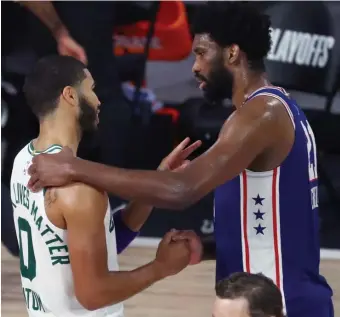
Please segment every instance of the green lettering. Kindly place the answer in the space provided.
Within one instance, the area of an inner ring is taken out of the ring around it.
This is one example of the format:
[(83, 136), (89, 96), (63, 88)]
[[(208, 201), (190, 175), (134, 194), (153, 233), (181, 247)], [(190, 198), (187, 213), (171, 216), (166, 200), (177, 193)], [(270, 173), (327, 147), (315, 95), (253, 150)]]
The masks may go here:
[(27, 300), (25, 292), (25, 288), (22, 288), (22, 290), (26, 304), (27, 307)]
[[(26, 304), (27, 308), (36, 311), (44, 311), (45, 313), (45, 309), (39, 294), (28, 288), (22, 288)], [(31, 293), (31, 297), (30, 295)]]
[(23, 185), (21, 186), (23, 186), (24, 196), (24, 204), (23, 204), (26, 209), (29, 210), (29, 192), (28, 188)]
[(31, 290), (27, 288), (25, 289), (26, 293), (26, 298), (27, 308), (30, 309), (30, 302), (29, 304)]
[(40, 296), (37, 294), (37, 298), (40, 306), (40, 310), (43, 310), (45, 313), (45, 309), (43, 304), (42, 303)]
[[(18, 203), (25, 207), (27, 209), (29, 209), (29, 191), (27, 187), (19, 183), (15, 183), (17, 184), (13, 184), (13, 190), (15, 198), (16, 203), (18, 204)], [(17, 191), (15, 190), (16, 188), (17, 190)]]
[(37, 214), (38, 208), (38, 206), (36, 206), (36, 202), (34, 200), (33, 203), (31, 210), (31, 215), (33, 215), (34, 219), (35, 222)]
[(53, 266), (57, 264), (61, 264), (61, 265), (65, 264), (69, 264), (70, 262), (69, 256), (67, 255), (65, 256), (53, 256), (51, 257), (52, 263)]
[(22, 185), (18, 183), (17, 185), (18, 187), (19, 197), (19, 201), (21, 205), (24, 205), (24, 201), (25, 197), (24, 198), (25, 192), (23, 185)]
[[(20, 269), (22, 277), (29, 279), (31, 282), (36, 276), (36, 262), (32, 238), (32, 233), (31, 228), (27, 220), (23, 218), (19, 217), (18, 220), (19, 241), (20, 257)], [(23, 246), (22, 240), (26, 238), (26, 242), (24, 245), (27, 245), (27, 254), (23, 250)], [(24, 256), (27, 255), (27, 259), (26, 256)]]
[(49, 248), (50, 255), (53, 255), (53, 251), (55, 250), (59, 252), (64, 251), (68, 252), (68, 248), (67, 245), (62, 245), (60, 246), (53, 246), (49, 247)]
[(21, 188), (19, 183), (16, 184), (17, 188), (17, 193), (18, 199), (17, 203), (22, 204), (21, 194), (22, 196), (21, 192)]
[(35, 222), (39, 231), (40, 231), (42, 222), (42, 218), (43, 220), (42, 216), (39, 216), (39, 217), (36, 222)]
[(15, 184), (13, 184), (13, 190), (15, 198), (16, 205), (17, 203), (18, 205), (19, 201), (17, 192), (15, 188)]
[(40, 309), (39, 304), (38, 297), (36, 293), (32, 291), (32, 300), (33, 298), (32, 305), (32, 309), (36, 311), (39, 311)]
[(59, 234), (55, 234), (55, 239), (53, 239), (46, 241), (46, 243), (47, 245), (55, 242), (61, 242), (62, 244), (63, 240), (57, 235)]
[(41, 236), (44, 236), (46, 233), (51, 232), (49, 233), (54, 233), (54, 231), (47, 225), (45, 225), (46, 229), (41, 233)]

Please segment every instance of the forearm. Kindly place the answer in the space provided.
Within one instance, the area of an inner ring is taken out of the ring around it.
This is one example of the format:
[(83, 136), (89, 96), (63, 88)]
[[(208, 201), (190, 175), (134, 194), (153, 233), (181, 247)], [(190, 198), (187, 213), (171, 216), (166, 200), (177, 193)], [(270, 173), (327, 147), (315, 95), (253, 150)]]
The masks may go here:
[(215, 260), (216, 258), (216, 243), (214, 237), (215, 236), (209, 236), (207, 237), (203, 237), (201, 240), (203, 246), (202, 261), (209, 260)]
[(116, 229), (116, 235), (117, 253), (120, 254), (125, 248), (129, 246), (132, 241), (139, 235), (140, 230), (150, 215), (153, 208), (152, 206), (143, 204), (136, 202), (130, 202), (126, 208), (117, 211), (114, 216), (114, 220)]
[(18, 1), (20, 4), (30, 10), (33, 14), (37, 16), (40, 20), (51, 32), (56, 39), (60, 34), (67, 33), (67, 29), (59, 17), (51, 1)]
[(149, 217), (153, 209), (153, 206), (146, 204), (141, 203), (136, 201), (132, 201), (125, 208), (121, 210), (121, 216), (123, 221), (127, 227), (131, 230), (136, 232), (140, 231), (140, 230)]
[(89, 184), (93, 186), (114, 194), (126, 200), (135, 200), (141, 203), (166, 208), (178, 209), (183, 208), (188, 204), (190, 199), (192, 188), (183, 178), (180, 173), (165, 171), (127, 170), (108, 166), (88, 161), (77, 159), (72, 164), (71, 170), (73, 180)]
[(85, 300), (78, 298), (85, 307), (90, 310), (94, 310), (103, 307), (121, 302), (139, 293), (164, 277), (154, 261), (132, 271), (126, 271), (110, 272), (97, 281), (95, 285), (91, 285), (88, 295)]

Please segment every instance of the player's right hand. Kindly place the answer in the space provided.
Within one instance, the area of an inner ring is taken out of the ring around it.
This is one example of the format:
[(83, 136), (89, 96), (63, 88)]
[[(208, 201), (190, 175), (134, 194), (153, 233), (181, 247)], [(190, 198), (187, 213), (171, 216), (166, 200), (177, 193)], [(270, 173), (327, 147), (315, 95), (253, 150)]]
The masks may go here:
[(60, 153), (54, 154), (41, 154), (37, 155), (32, 159), (32, 163), (29, 168), (28, 172), (30, 176), (30, 179), (28, 183), (28, 187), (31, 191), (36, 192), (40, 191), (43, 188), (54, 186), (55, 187), (61, 186), (70, 183), (72, 180), (72, 162), (75, 158), (70, 148), (64, 147)]
[(185, 240), (180, 241), (176, 242), (172, 240), (173, 236), (177, 234), (177, 230), (172, 230), (167, 232), (160, 243), (157, 250), (156, 257), (154, 261), (161, 273), (164, 277), (177, 274), (189, 265), (191, 253), (189, 243)]
[(179, 171), (183, 170), (186, 166), (188, 166), (190, 162), (187, 158), (196, 150), (201, 146), (202, 142), (199, 140), (189, 145), (190, 141), (190, 137), (186, 137), (168, 156), (164, 158), (158, 168), (158, 170), (162, 171), (167, 170), (175, 171)]

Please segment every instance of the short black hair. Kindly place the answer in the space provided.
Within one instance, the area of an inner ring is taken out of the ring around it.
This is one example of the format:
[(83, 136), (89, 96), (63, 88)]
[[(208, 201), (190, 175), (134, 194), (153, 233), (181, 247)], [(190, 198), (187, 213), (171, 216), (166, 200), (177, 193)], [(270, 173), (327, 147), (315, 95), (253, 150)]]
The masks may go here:
[(279, 317), (283, 317), (283, 304), (281, 292), (271, 279), (261, 274), (254, 274), (243, 272), (239, 273), (235, 273), (217, 283), (215, 288), (217, 297), (224, 299), (231, 299), (244, 298), (248, 301), (249, 307), (249, 313), (251, 317), (267, 317), (272, 316)]
[(56, 55), (43, 57), (36, 63), (31, 73), (26, 76), (23, 90), (28, 104), (31, 108), (34, 114), (39, 118), (43, 117), (53, 111), (56, 107), (61, 93), (66, 86), (76, 86), (82, 82), (85, 78), (84, 70), (86, 67), (83, 63), (72, 57)]
[(201, 6), (197, 13), (193, 26), (193, 30), (194, 34), (202, 34), (207, 33), (220, 47), (224, 48), (233, 44), (237, 44), (240, 48), (247, 56), (248, 61), (255, 63), (262, 60), (268, 53), (271, 47), (270, 21), (269, 16), (260, 12), (250, 3), (241, 1), (224, 1), (222, 2), (214, 2)]

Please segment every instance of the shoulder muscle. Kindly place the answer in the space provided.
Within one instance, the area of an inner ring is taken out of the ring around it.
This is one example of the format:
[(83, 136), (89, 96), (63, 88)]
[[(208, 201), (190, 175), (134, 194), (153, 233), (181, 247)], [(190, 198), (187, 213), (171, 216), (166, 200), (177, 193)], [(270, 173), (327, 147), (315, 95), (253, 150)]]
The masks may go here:
[(105, 193), (85, 184), (81, 183), (73, 183), (71, 185), (56, 189), (57, 201), (58, 208), (62, 210), (65, 218), (73, 217), (76, 214), (80, 214), (87, 217), (91, 216), (91, 214), (97, 211), (98, 212), (101, 210), (106, 211), (108, 202), (106, 193)]
[[(269, 97), (265, 96), (259, 96), (246, 103), (243, 107), (235, 111), (228, 119), (223, 126), (220, 133), (220, 138), (229, 138), (232, 134), (232, 140), (234, 139), (239, 140), (251, 133), (251, 135), (258, 134), (263, 134), (267, 137), (263, 138), (266, 143), (272, 139), (271, 135), (267, 134), (269, 128), (273, 128), (277, 120), (276, 101)], [(236, 131), (238, 135), (233, 135)]]
[(60, 219), (62, 216), (64, 224), (66, 221), (66, 227), (70, 222), (74, 221), (85, 226), (93, 224), (94, 221), (98, 221), (102, 223), (103, 218), (107, 210), (108, 200), (106, 193), (98, 190), (92, 187), (82, 183), (74, 183), (67, 186), (55, 188), (51, 188), (46, 191), (45, 198), (45, 206), (49, 217), (52, 222), (63, 223)]

